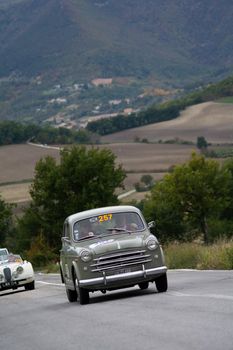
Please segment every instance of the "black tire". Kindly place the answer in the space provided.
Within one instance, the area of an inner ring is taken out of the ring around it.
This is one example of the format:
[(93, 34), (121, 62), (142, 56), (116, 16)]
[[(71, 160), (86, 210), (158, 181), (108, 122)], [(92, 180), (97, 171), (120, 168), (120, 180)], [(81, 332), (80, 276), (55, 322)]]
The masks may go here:
[(163, 274), (165, 275), (162, 275), (157, 278), (156, 278), (155, 282), (157, 290), (159, 293), (164, 292), (166, 292), (168, 287), (167, 276), (167, 274)]
[(139, 288), (142, 290), (148, 289), (149, 285), (149, 282), (142, 282), (140, 283), (139, 284)]
[(84, 289), (79, 287), (78, 298), (79, 296), (79, 301), (81, 305), (88, 304), (89, 304), (89, 294), (88, 290)]
[(78, 280), (76, 276), (74, 276), (74, 278), (75, 286), (78, 298), (80, 305), (90, 304), (89, 303), (89, 291), (86, 289), (80, 287), (78, 283)]
[(63, 283), (65, 283), (62, 270), (61, 266), (59, 263), (59, 267), (61, 279), (62, 284)]
[(66, 289), (66, 291), (67, 297), (69, 302), (76, 302), (77, 300), (77, 294), (76, 290), (74, 290)]
[(34, 290), (35, 288), (35, 281), (33, 281), (29, 283), (25, 285), (24, 286), (25, 290)]

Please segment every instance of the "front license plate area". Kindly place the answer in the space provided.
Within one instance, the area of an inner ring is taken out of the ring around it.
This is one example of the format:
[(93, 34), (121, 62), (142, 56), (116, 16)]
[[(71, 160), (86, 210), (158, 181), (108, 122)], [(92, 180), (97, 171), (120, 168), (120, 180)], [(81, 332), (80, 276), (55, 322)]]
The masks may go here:
[(121, 268), (123, 269), (119, 269), (113, 272), (114, 275), (122, 274), (131, 272), (131, 269), (129, 268)]
[(18, 282), (17, 281), (13, 281), (11, 282), (5, 282), (1, 284), (1, 287), (4, 288), (13, 287), (18, 285)]

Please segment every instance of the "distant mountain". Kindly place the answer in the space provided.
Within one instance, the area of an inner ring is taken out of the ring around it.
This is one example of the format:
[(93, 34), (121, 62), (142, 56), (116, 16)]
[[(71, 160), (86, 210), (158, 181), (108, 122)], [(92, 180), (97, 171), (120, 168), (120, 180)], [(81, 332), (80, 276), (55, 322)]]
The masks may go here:
[(167, 80), (175, 79), (189, 81), (196, 79), (227, 75), (233, 71), (233, 0), (90, 0), (0, 0), (0, 76), (10, 75), (13, 71), (28, 76), (42, 75), (57, 79), (74, 77), (85, 80), (97, 77), (136, 76), (144, 79), (151, 76)]
[[(129, 109), (136, 110), (141, 109), (153, 103), (158, 103), (180, 94), (178, 88), (191, 88), (210, 82), (218, 81), (233, 73), (233, 0), (45, 0), (0, 0), (0, 119), (12, 119), (37, 122), (48, 121), (56, 124), (79, 119), (80, 117), (116, 113)], [(103, 78), (111, 78), (113, 83), (108, 86), (97, 87), (90, 81), (104, 81)]]

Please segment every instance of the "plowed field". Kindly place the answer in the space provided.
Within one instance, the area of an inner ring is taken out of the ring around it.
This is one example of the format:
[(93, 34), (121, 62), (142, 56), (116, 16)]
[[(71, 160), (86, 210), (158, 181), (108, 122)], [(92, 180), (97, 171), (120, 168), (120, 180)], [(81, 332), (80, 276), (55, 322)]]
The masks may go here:
[(152, 124), (142, 127), (135, 128), (102, 137), (102, 142), (106, 142), (110, 143), (117, 142), (132, 142), (137, 136), (141, 139), (146, 138), (151, 142), (157, 142), (160, 140), (166, 140), (178, 138), (187, 141), (196, 142), (198, 136), (204, 136), (208, 142), (217, 143), (233, 143), (233, 104), (209, 102), (208, 102), (190, 107), (183, 111), (179, 117), (173, 120)]

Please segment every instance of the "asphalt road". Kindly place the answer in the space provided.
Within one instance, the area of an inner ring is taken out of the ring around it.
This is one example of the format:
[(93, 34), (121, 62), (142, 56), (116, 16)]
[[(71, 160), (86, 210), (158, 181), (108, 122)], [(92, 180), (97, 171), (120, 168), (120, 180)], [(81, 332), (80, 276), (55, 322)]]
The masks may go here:
[(90, 304), (81, 306), (77, 303), (68, 303), (64, 288), (58, 275), (36, 275), (36, 289), (32, 291), (21, 290), (0, 292), (0, 350), (83, 350), (108, 350), (135, 349), (190, 350), (233, 350), (233, 271), (168, 271), (169, 289), (167, 293), (158, 294), (155, 290), (155, 286), (151, 284), (148, 290), (142, 291), (136, 287), (131, 289), (109, 292), (105, 295), (98, 293), (91, 294)]

